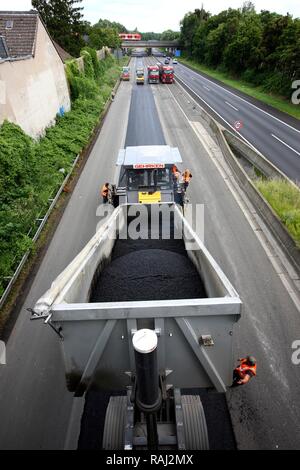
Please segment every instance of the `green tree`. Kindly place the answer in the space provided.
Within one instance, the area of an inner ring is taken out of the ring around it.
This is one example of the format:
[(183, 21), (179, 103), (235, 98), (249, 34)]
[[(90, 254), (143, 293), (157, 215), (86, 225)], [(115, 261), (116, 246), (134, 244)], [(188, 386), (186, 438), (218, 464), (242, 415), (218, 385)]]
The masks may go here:
[(171, 41), (178, 40), (180, 36), (180, 32), (171, 30), (170, 29), (161, 33), (161, 35), (160, 39), (163, 40), (167, 40)]
[(84, 46), (83, 35), (87, 29), (87, 23), (82, 21), (82, 12), (83, 8), (75, 5), (82, 2), (82, 0), (32, 0), (32, 5), (40, 14), (52, 38), (62, 47), (72, 55), (76, 57), (79, 56), (80, 50)]
[(160, 40), (161, 38), (161, 33), (149, 32), (143, 32), (145, 33), (141, 33), (142, 40)]
[(201, 7), (201, 10), (197, 9), (192, 13), (192, 12), (187, 13), (184, 17), (182, 21), (180, 22), (181, 26), (181, 30), (180, 41), (186, 51), (188, 55), (193, 56), (194, 37), (198, 27), (207, 20), (210, 14)]
[(119, 37), (117, 30), (110, 27), (100, 28), (97, 24), (91, 28), (89, 35), (89, 45), (94, 49), (98, 50), (105, 46), (113, 48), (119, 48), (121, 45), (121, 40)]
[(125, 26), (117, 22), (112, 22), (106, 19), (99, 19), (99, 20), (94, 26), (94, 27), (98, 27), (102, 29), (111, 28), (115, 30), (119, 33), (126, 33), (128, 32)]
[(211, 30), (207, 36), (206, 41), (206, 47), (207, 51), (205, 55), (205, 62), (209, 65), (217, 66), (222, 60), (223, 53), (225, 45), (225, 40), (226, 28), (224, 23), (220, 23), (216, 29)]
[(292, 91), (291, 85), (293, 80), (299, 79), (300, 73), (300, 18), (293, 19), (289, 14), (284, 16), (264, 10), (259, 13), (255, 12), (254, 4), (247, 0), (241, 8), (225, 10), (216, 15), (211, 16), (202, 9), (187, 13), (181, 22), (181, 42), (187, 55), (200, 62), (215, 67), (220, 67), (257, 85), (261, 85), (265, 90), (279, 93), (289, 97)]
[(241, 8), (241, 12), (242, 14), (255, 13), (255, 4), (248, 0), (246, 0), (243, 4)]
[(258, 17), (254, 13), (254, 15), (245, 16), (242, 22), (240, 22), (238, 30), (231, 43), (226, 48), (224, 52), (224, 63), (228, 69), (236, 73), (240, 73), (249, 68), (255, 68), (262, 59), (261, 54), (260, 46), (262, 35), (262, 28)]

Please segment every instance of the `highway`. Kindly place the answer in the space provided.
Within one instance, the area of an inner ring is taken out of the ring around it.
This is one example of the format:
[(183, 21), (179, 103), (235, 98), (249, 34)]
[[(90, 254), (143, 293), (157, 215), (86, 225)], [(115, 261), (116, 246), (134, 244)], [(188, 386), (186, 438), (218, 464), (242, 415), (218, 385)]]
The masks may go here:
[(291, 364), (291, 344), (300, 334), (299, 312), (293, 303), (256, 236), (213, 162), (192, 129), (190, 123), (200, 121), (199, 113), (194, 107), (194, 103), (175, 85), (151, 86), (153, 91), (167, 144), (177, 145), (184, 159), (184, 167), (190, 168), (193, 175), (189, 190), (189, 198), (194, 203), (203, 203), (205, 208), (205, 244), (239, 293), (244, 305), (242, 318), (239, 322), (235, 332), (235, 344), (234, 353), (236, 358), (241, 357), (245, 354), (252, 354), (257, 357), (259, 366), (258, 377), (246, 387), (228, 392), (228, 401), (238, 448), (243, 449), (273, 449), (277, 448), (294, 449), (299, 448), (300, 440), (300, 403), (299, 390), (300, 368)]
[(300, 181), (300, 122), (296, 119), (274, 110), (266, 105), (260, 104), (255, 100), (244, 96), (239, 92), (217, 84), (214, 80), (194, 71), (182, 64), (174, 65), (176, 75), (189, 90), (193, 92), (192, 96), (220, 122), (223, 126), (236, 132), (235, 123), (240, 121), (243, 127), (239, 129), (238, 134), (260, 152), (292, 180)]
[[(258, 358), (258, 377), (245, 387), (227, 392), (228, 403), (238, 448), (243, 449), (298, 449), (300, 441), (300, 397), (298, 392), (300, 369), (291, 363), (291, 342), (300, 338), (299, 312), (287, 292), (224, 178), (213, 161), (208, 148), (199, 140), (190, 123), (195, 123), (203, 131), (200, 116), (187, 95), (176, 85), (150, 85), (138, 86), (132, 81), (121, 83), (103, 127), (42, 262), (9, 340), (7, 347), (7, 366), (0, 366), (0, 449), (64, 449), (69, 428), (74, 398), (66, 390), (58, 339), (52, 331), (39, 322), (30, 322), (26, 307), (31, 307), (58, 274), (80, 250), (94, 233), (97, 222), (96, 210), (99, 203), (99, 187), (104, 180), (112, 181), (117, 152), (125, 143), (133, 145), (163, 143), (178, 147), (184, 159), (183, 167), (191, 168), (193, 178), (188, 191), (192, 203), (203, 203), (205, 210), (205, 244), (239, 293), (244, 304), (243, 315), (235, 331), (234, 357), (252, 353)], [(141, 59), (131, 61), (132, 70)], [(157, 59), (144, 59), (144, 63), (154, 63)], [(142, 119), (146, 115), (151, 119)]]

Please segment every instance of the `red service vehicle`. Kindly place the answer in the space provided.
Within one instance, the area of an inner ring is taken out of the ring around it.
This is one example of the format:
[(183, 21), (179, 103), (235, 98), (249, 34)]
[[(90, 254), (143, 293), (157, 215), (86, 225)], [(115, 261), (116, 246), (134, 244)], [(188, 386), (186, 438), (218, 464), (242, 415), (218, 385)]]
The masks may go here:
[(159, 67), (156, 65), (152, 66), (148, 66), (147, 70), (148, 72), (148, 83), (159, 83)]
[(124, 81), (125, 79), (125, 81), (129, 81), (130, 79), (130, 68), (126, 66), (122, 67), (121, 79)]
[(140, 41), (141, 39), (141, 34), (137, 33), (120, 33), (119, 36), (122, 41)]
[(174, 70), (172, 66), (161, 65), (159, 69), (159, 71), (160, 81), (163, 83), (173, 83), (174, 79)]

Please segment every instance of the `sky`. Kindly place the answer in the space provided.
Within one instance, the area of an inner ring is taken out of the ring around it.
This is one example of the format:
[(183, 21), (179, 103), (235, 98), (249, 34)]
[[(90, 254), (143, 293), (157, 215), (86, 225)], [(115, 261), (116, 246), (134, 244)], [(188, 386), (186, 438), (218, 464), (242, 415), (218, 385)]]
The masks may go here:
[[(92, 24), (96, 23), (100, 18), (118, 22), (124, 25), (128, 30), (132, 30), (136, 27), (140, 32), (161, 32), (168, 29), (179, 31), (180, 27), (180, 21), (187, 12), (200, 8), (202, 3), (205, 9), (215, 14), (230, 7), (233, 8), (238, 8), (242, 6), (244, 0), (213, 0), (213, 2), (208, 0), (177, 0), (83, 0), (81, 4), (84, 8), (84, 19), (88, 21)], [(290, 13), (295, 17), (300, 17), (300, 0), (251, 0), (255, 5), (258, 12), (263, 9), (273, 11), (282, 14)], [(31, 10), (31, 0), (0, 0), (0, 10)]]

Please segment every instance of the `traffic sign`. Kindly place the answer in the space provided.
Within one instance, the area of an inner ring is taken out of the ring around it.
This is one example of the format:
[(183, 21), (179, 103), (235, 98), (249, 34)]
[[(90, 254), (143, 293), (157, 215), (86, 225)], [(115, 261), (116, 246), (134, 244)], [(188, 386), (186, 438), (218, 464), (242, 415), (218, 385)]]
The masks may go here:
[(235, 121), (234, 126), (236, 130), (241, 130), (239, 129), (243, 128), (243, 122), (239, 120), (237, 121)]

